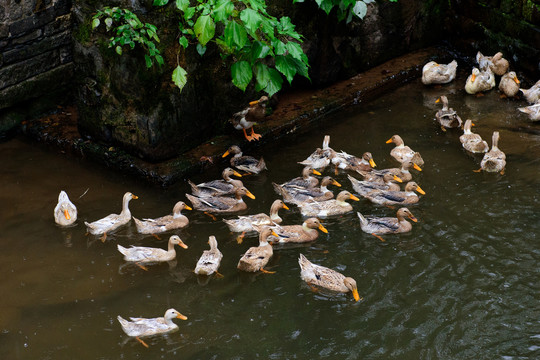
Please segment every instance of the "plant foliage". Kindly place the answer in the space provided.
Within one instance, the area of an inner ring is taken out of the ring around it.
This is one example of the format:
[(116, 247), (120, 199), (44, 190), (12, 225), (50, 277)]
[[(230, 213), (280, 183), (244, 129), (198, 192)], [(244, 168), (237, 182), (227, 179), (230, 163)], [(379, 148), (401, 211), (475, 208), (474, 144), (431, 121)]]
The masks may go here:
[[(329, 14), (333, 8), (337, 8), (337, 16), (339, 21), (346, 19), (346, 23), (349, 23), (353, 18), (355, 16), (361, 19), (363, 19), (367, 13), (367, 4), (375, 2), (375, 0), (315, 0), (320, 9), (321, 9), (327, 13), (325, 14)], [(293, 0), (293, 3), (299, 3), (304, 2), (304, 0)], [(397, 2), (397, 0), (388, 0), (391, 2)]]
[(107, 32), (112, 31), (116, 34), (109, 39), (109, 47), (114, 47), (117, 54), (121, 55), (126, 46), (133, 50), (137, 44), (145, 50), (145, 59), (147, 68), (151, 67), (155, 60), (159, 65), (163, 65), (164, 61), (157, 47), (155, 42), (159, 43), (156, 26), (148, 23), (142, 23), (135, 14), (128, 10), (116, 7), (106, 7), (102, 10), (100, 10), (93, 16), (92, 29), (95, 29), (100, 25), (103, 18)]

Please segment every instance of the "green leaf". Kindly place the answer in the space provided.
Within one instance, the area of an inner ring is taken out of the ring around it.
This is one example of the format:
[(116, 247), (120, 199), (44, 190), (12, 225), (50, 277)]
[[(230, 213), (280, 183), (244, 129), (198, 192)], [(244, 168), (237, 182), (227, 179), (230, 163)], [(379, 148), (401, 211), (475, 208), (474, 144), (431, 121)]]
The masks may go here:
[(355, 15), (361, 19), (363, 19), (367, 13), (367, 4), (362, 1), (357, 1), (352, 10), (352, 11)]
[(256, 30), (258, 29), (260, 25), (263, 20), (260, 14), (256, 11), (250, 8), (245, 8), (240, 14), (240, 18), (244, 23), (245, 27), (252, 33), (250, 34), (255, 34)]
[(248, 40), (246, 29), (236, 22), (234, 21), (230, 21), (225, 28), (224, 33), (224, 39), (228, 46), (231, 47), (235, 44), (241, 50), (246, 44)]
[(184, 49), (188, 47), (189, 44), (187, 38), (184, 36), (183, 36), (179, 38), (179, 43)]
[(250, 64), (246, 61), (240, 61), (234, 63), (231, 67), (231, 75), (233, 84), (237, 87), (244, 92), (247, 86), (251, 81), (253, 76), (252, 70)]
[(94, 18), (92, 22), (92, 29), (93, 29), (97, 28), (100, 24), (100, 19), (98, 18)]
[(112, 18), (108, 17), (107, 17), (104, 22), (105, 22), (107, 29), (110, 29), (111, 25), (112, 27), (113, 22)]
[(255, 65), (255, 68), (256, 86), (255, 88), (257, 92), (266, 88), (270, 79), (269, 68), (265, 65), (259, 62), (258, 61)]
[(308, 67), (307, 63), (301, 61), (296, 59), (293, 59), (293, 61), (294, 61), (297, 73), (298, 74), (308, 79), (310, 79), (309, 76)]
[(177, 87), (182, 91), (183, 88), (187, 82), (187, 73), (182, 67), (178, 65), (175, 69), (172, 74), (172, 80)]
[(190, 4), (189, 0), (176, 0), (176, 5), (177, 9), (181, 10), (182, 12), (186, 12), (186, 10), (189, 6)]
[(278, 39), (274, 39), (274, 40), (272, 43), (273, 48), (276, 55), (284, 55), (287, 51), (286, 45), (282, 41)]
[(116, 45), (115, 50), (118, 55), (122, 55), (122, 48), (121, 46), (117, 46)]
[(199, 17), (193, 27), (195, 34), (198, 39), (199, 43), (204, 46), (214, 37), (215, 33), (215, 24), (211, 17), (207, 15), (204, 15)]
[(297, 71), (296, 66), (296, 65), (293, 58), (289, 55), (285, 56), (276, 56), (275, 61), (275, 65), (276, 69), (284, 75), (289, 83), (289, 85), (292, 81)]
[(196, 49), (200, 56), (203, 56), (207, 49), (207, 48), (199, 43), (199, 44), (196, 45)]
[(322, 10), (326, 12), (327, 16), (329, 14), (334, 5), (332, 1), (330, 0), (316, 0), (317, 3)]
[(164, 60), (162, 56), (160, 55), (155, 55), (155, 59), (158, 64), (159, 66), (160, 64), (160, 66), (164, 64)]
[(307, 63), (307, 57), (304, 53), (301, 47), (298, 43), (290, 41), (285, 45), (289, 53), (294, 58), (303, 61)]
[(162, 6), (166, 5), (169, 1), (170, 0), (154, 0), (153, 5), (156, 6)]
[[(184, 19), (187, 21), (191, 19), (195, 13), (196, 9), (195, 7), (188, 7), (188, 8), (184, 10)], [(189, 22), (188, 23), (189, 25)]]
[(294, 32), (295, 26), (296, 25), (292, 24), (291, 19), (288, 17), (281, 17), (279, 21), (280, 28), (279, 26), (278, 32), (281, 34), (289, 34), (290, 32)]
[(269, 79), (268, 84), (264, 90), (268, 93), (269, 97), (273, 95), (281, 89), (282, 87), (283, 80), (279, 72), (274, 69), (269, 68)]
[(234, 5), (232, 1), (230, 0), (218, 0), (213, 10), (213, 17), (216, 22), (222, 22), (228, 19), (231, 14), (233, 13), (234, 9)]
[(251, 52), (251, 56), (252, 62), (254, 62), (258, 59), (260, 59), (264, 58), (270, 53), (271, 49), (266, 44), (262, 43), (259, 41), (254, 41), (252, 44)]
[(145, 57), (146, 67), (149, 68), (151, 67), (153, 63), (151, 58), (150, 56), (145, 54)]
[(266, 8), (266, 4), (264, 0), (246, 0), (243, 2), (249, 3), (251, 6), (251, 8), (257, 11), (262, 10)]

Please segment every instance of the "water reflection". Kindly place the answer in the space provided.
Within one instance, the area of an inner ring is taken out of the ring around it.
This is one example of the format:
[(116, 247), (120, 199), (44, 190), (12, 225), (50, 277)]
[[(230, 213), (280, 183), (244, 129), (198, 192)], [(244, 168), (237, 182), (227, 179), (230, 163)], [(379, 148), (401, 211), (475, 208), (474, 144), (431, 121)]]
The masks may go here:
[[(438, 88), (421, 86), (419, 80), (368, 104), (341, 113), (309, 132), (278, 144), (263, 145), (255, 156), (264, 156), (269, 170), (260, 175), (241, 178), (257, 199), (248, 203), (248, 214), (266, 212), (277, 197), (270, 182), (280, 183), (300, 175), (300, 162), (319, 146), (325, 134), (330, 134), (332, 148), (358, 155), (370, 150), (379, 168), (395, 167), (397, 163), (388, 155), (392, 147), (384, 142), (394, 134), (401, 134), (406, 144), (421, 153), (426, 163), (425, 170), (412, 176), (428, 194), (410, 209), (419, 220), (410, 233), (385, 237), (386, 243), (362, 232), (355, 212), (390, 217), (394, 211), (363, 200), (353, 203), (354, 213), (322, 220), (328, 231), (312, 243), (293, 247), (277, 246), (267, 268), (276, 274), (248, 274), (237, 271), (236, 264), (246, 249), (257, 244), (257, 234), (248, 234), (241, 245), (218, 216), (218, 222), (198, 212), (187, 212), (191, 223), (184, 229), (163, 234), (160, 239), (138, 233), (132, 223), (108, 235), (104, 244), (97, 236), (87, 235), (83, 224), (118, 210), (118, 201), (127, 189), (140, 197), (129, 206), (133, 215), (152, 218), (169, 212), (176, 201), (184, 200), (189, 188), (184, 181), (167, 189), (157, 189), (89, 163), (28, 144), (19, 139), (0, 144), (3, 166), (0, 195), (0, 268), (5, 275), (0, 300), (0, 356), (6, 359), (71, 358), (160, 358), (171, 355), (187, 359), (320, 358), (459, 358), (538, 357), (540, 308), (534, 306), (540, 288), (538, 263), (540, 256), (538, 211), (540, 147), (537, 127), (515, 109), (524, 102), (512, 99), (500, 99), (495, 90), (482, 97), (466, 96), (459, 82)], [(443, 93), (462, 119), (472, 118), (477, 125), (473, 130), (489, 140), (494, 129), (501, 132), (500, 148), (508, 154), (506, 175), (475, 173), (482, 156), (471, 156), (460, 146), (458, 129), (442, 132), (433, 117), (440, 106), (434, 102)], [(356, 303), (347, 295), (315, 293), (299, 278), (298, 253), (356, 279), (362, 301)], [(115, 316), (155, 317), (172, 306), (190, 319), (179, 323), (180, 332), (148, 339), (149, 350), (125, 337)], [(180, 236), (190, 249), (178, 251), (176, 261), (147, 267), (148, 271), (124, 262), (115, 244), (163, 247), (173, 233)], [(208, 248), (208, 235), (216, 235), (224, 256), (220, 269), (223, 277), (198, 277), (192, 272), (201, 253)], [(51, 216), (60, 188), (71, 194), (80, 214), (76, 226), (60, 229)], [(280, 213), (284, 225), (299, 224), (304, 220), (296, 207)], [(191, 179), (196, 183), (218, 177), (225, 162)], [(335, 178), (351, 191), (345, 172)]]

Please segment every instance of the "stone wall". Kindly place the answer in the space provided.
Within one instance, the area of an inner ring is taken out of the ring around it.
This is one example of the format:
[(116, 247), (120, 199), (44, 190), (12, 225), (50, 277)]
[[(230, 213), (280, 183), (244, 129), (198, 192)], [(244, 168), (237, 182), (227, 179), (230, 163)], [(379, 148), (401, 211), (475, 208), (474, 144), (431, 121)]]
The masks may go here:
[(4, 136), (23, 120), (48, 108), (55, 107), (69, 91), (73, 73), (73, 61), (71, 39), (71, 0), (3, 0), (0, 9), (0, 137)]

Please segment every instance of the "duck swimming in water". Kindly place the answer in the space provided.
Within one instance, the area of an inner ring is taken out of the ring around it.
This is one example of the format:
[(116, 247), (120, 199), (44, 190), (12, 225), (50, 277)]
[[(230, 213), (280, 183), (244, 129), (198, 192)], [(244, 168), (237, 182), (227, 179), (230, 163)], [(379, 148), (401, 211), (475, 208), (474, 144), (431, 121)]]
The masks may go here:
[(77, 209), (75, 205), (71, 202), (66, 192), (62, 190), (59, 194), (58, 198), (58, 202), (53, 212), (55, 221), (59, 225), (64, 226), (68, 226), (73, 224), (77, 219)]

